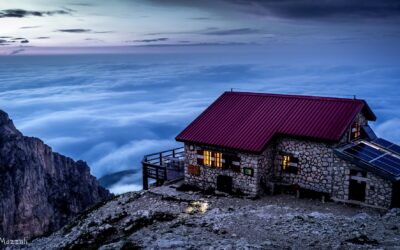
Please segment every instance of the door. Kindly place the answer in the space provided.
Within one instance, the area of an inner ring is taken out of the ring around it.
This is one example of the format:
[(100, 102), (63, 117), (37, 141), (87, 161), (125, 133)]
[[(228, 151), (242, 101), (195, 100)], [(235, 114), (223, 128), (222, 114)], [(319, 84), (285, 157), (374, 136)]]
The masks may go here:
[(232, 177), (220, 175), (217, 178), (217, 190), (222, 192), (231, 193), (232, 191)]
[(366, 188), (366, 180), (367, 182), (366, 175), (366, 171), (350, 170), (350, 174), (349, 193), (349, 200), (353, 200), (363, 202), (365, 202)]
[(392, 202), (391, 207), (393, 207), (400, 208), (400, 181), (398, 181), (394, 183), (393, 182), (392, 198)]

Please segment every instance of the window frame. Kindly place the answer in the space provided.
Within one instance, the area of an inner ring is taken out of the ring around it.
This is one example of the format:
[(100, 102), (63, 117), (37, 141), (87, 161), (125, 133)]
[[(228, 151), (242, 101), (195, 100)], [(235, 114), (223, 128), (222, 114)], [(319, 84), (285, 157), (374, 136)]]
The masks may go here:
[[(297, 175), (299, 170), (299, 166), (298, 165), (299, 159), (292, 154), (290, 153), (286, 153), (282, 152), (281, 155), (281, 159), (280, 168), (282, 173), (294, 174)], [(296, 164), (296, 166), (293, 166), (293, 164)]]
[(214, 158), (213, 156), (214, 160), (213, 163), (214, 163), (213, 165), (215, 168), (222, 169), (223, 165), (223, 156), (222, 152), (214, 152), (213, 154)]
[[(361, 136), (361, 123), (357, 121), (356, 121), (351, 125), (350, 132), (350, 141), (353, 141), (359, 139)], [(353, 131), (354, 130), (356, 131)]]
[[(239, 156), (237, 154), (231, 153), (227, 153), (223, 154), (223, 156), (224, 161), (223, 164), (223, 169), (228, 170), (232, 170), (233, 172), (240, 173), (241, 171), (240, 164), (241, 160)], [(237, 162), (239, 164), (233, 164), (233, 162)]]
[(211, 150), (204, 150), (203, 153), (203, 165), (205, 166), (212, 167), (213, 164), (212, 157), (213, 154)]

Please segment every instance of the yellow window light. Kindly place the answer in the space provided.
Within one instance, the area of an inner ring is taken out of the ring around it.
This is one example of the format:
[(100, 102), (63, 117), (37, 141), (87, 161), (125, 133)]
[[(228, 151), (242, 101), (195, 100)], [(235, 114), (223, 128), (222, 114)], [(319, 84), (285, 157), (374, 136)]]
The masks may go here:
[(216, 152), (214, 153), (214, 157), (215, 167), (218, 168), (222, 168), (222, 153), (218, 152)]
[(211, 151), (205, 150), (204, 151), (204, 165), (207, 166), (211, 166), (212, 164), (211, 153), (212, 155)]

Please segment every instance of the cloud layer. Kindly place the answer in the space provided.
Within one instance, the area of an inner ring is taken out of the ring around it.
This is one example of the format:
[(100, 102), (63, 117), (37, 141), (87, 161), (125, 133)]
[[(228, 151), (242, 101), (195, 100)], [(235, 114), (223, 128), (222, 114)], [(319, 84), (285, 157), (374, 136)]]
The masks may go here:
[[(265, 92), (332, 96), (365, 98), (378, 116), (378, 122), (372, 125), (376, 130), (377, 134), (400, 144), (400, 135), (395, 132), (399, 124), (400, 111), (396, 107), (400, 106), (400, 102), (397, 95), (400, 91), (397, 81), (400, 71), (400, 67), (396, 66), (363, 65), (351, 66), (347, 64), (306, 64), (302, 61), (279, 62), (264, 55), (244, 57), (241, 53), (222, 56), (209, 54), (144, 54), (132, 56), (76, 56), (0, 58), (0, 64), (7, 60), (0, 69), (0, 107), (10, 113), (18, 128), (28, 135), (40, 137), (57, 151), (77, 159), (83, 159), (89, 162), (93, 173), (98, 177), (114, 172), (129, 169), (139, 169), (141, 160), (144, 154), (179, 146), (173, 139), (187, 124), (224, 91), (233, 88), (237, 91), (260, 91)], [(120, 185), (130, 188), (141, 183), (138, 178), (137, 183), (126, 183)]]
[(215, 0), (192, 1), (180, 0), (162, 1), (164, 0), (149, 0), (157, 5), (173, 7), (182, 6), (187, 7), (207, 9), (212, 11), (216, 11), (220, 13), (225, 12), (239, 12), (257, 15), (262, 15), (273, 16), (290, 19), (302, 19), (306, 18), (317, 19), (329, 19), (333, 18), (338, 19), (351, 19), (358, 18), (356, 19), (397, 18), (400, 16), (400, 3), (395, 0), (383, 0), (379, 1), (371, 0), (331, 0), (325, 1), (303, 0)]
[(4, 10), (0, 10), (0, 18), (21, 18), (31, 16), (41, 17), (45, 16), (62, 15), (70, 14), (71, 12), (72, 11), (65, 10), (45, 11), (32, 11), (20, 9), (8, 9)]

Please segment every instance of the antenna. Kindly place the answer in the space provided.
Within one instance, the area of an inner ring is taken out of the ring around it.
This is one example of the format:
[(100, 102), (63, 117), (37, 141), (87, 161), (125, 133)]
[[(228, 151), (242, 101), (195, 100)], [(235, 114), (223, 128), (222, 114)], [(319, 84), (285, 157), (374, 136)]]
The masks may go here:
[(353, 99), (356, 100), (356, 95), (353, 95)]
[(234, 88), (231, 88), (231, 92), (233, 92)]

